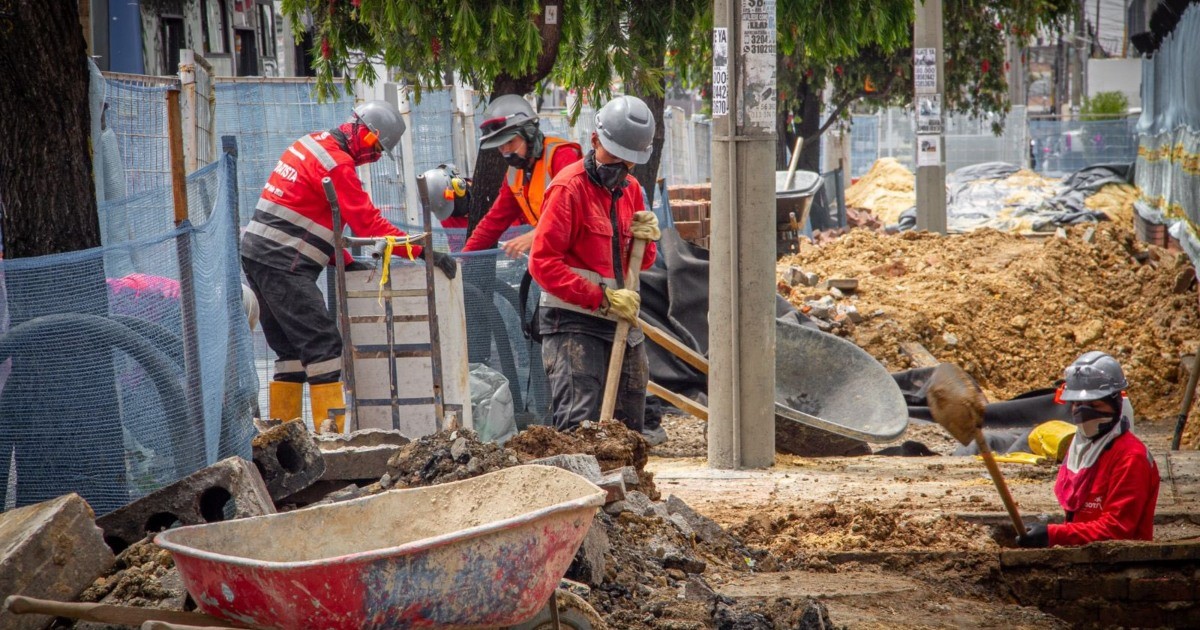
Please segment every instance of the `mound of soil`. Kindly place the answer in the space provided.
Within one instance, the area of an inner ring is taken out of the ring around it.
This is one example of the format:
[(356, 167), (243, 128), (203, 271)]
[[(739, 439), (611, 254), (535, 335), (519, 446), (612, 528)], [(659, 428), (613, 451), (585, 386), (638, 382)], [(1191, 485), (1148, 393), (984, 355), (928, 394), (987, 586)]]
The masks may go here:
[(638, 433), (630, 430), (617, 420), (601, 423), (585, 422), (573, 433), (562, 433), (549, 426), (531, 426), (518, 434), (505, 443), (506, 448), (526, 457), (524, 461), (564, 454), (590, 454), (596, 457), (602, 471), (608, 471), (631, 465), (637, 470), (640, 482), (638, 488), (652, 499), (658, 499), (659, 495), (653, 484), (653, 474), (645, 470), (648, 454), (647, 444)]
[[(109, 574), (98, 578), (80, 594), (78, 602), (98, 602), (152, 608), (178, 608), (185, 596), (170, 553), (146, 539), (130, 546), (119, 554)], [(171, 579), (167, 579), (169, 574), (173, 574)]]
[(441, 432), (423, 437), (404, 446), (388, 462), (388, 472), (380, 482), (381, 488), (400, 488), (424, 486), (463, 480), (521, 463), (516, 455), (493, 443), (480, 442), (474, 431), (461, 429)]
[(914, 367), (910, 358), (899, 350), (902, 342), (919, 342), (939, 360), (959, 364), (979, 382), (991, 400), (1003, 400), (1032, 389), (1051, 386), (1073, 360), (1088, 349), (1110, 352), (1121, 362), (1130, 383), (1129, 394), (1138, 415), (1156, 419), (1175, 414), (1182, 392), (1181, 355), (1196, 350), (1197, 299), (1189, 284), (1193, 270), (1185, 255), (1137, 242), (1132, 231), (1109, 222), (1071, 227), (1062, 238), (1033, 239), (987, 230), (951, 236), (911, 232), (893, 236), (858, 230), (824, 246), (805, 245), (798, 254), (779, 261), (780, 293), (798, 306), (831, 293), (827, 288), (789, 287), (782, 278), (793, 264), (823, 277), (857, 277), (857, 292), (836, 298), (840, 304), (852, 304), (868, 318), (856, 324), (846, 319), (836, 330), (879, 359), (892, 372)]

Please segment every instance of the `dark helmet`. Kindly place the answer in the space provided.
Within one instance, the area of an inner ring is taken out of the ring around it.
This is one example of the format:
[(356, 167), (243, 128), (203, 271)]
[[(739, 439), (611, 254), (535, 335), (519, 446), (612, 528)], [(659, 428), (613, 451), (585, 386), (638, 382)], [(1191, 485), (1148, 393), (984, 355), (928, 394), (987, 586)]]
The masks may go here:
[(397, 146), (406, 127), (398, 108), (386, 101), (376, 100), (366, 102), (355, 107), (350, 122), (357, 122), (366, 126), (377, 138), (381, 150), (394, 159), (393, 150)]
[(536, 126), (539, 120), (531, 105), (521, 96), (514, 94), (498, 96), (488, 105), (483, 114), (483, 121), (479, 126), (481, 132), (480, 149), (491, 149), (499, 147), (513, 138), (526, 125)]
[(1061, 395), (1062, 401), (1091, 401), (1118, 395), (1129, 386), (1119, 362), (1111, 356), (1101, 351), (1090, 351), (1077, 358), (1064, 372), (1065, 381)]
[(625, 95), (616, 97), (604, 105), (596, 114), (596, 133), (603, 148), (618, 158), (638, 164), (644, 164), (650, 159), (653, 149), (652, 145), (655, 132), (655, 120), (648, 106), (640, 98)]

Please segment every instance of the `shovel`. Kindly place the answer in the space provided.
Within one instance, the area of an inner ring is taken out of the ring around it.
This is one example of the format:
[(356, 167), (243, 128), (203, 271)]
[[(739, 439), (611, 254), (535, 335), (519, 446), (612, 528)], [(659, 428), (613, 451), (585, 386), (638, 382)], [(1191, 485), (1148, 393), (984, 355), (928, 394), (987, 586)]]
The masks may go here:
[[(600, 417), (601, 422), (612, 420), (615, 412), (615, 407), (627, 339), (631, 326), (628, 322), (622, 320), (617, 324), (609, 361)], [(625, 288), (635, 291), (639, 289), (639, 276), (647, 240), (634, 238), (624, 284)]]
[(986, 399), (970, 377), (956, 365), (942, 362), (935, 369), (928, 382), (927, 397), (932, 418), (963, 445), (969, 445), (974, 440), (1011, 519), (1017, 535), (1023, 535), (1026, 529), (1000, 470), (982, 432), (983, 416)]

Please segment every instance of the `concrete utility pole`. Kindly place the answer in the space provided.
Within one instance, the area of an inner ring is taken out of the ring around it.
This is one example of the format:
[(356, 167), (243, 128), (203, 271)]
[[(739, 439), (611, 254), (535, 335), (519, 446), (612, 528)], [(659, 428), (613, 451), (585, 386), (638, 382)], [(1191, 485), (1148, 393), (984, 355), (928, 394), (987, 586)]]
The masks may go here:
[(776, 0), (714, 0), (712, 237), (710, 266), (709, 395), (708, 465), (715, 468), (768, 467), (774, 464), (775, 335), (774, 315), (776, 231), (775, 191), (776, 85)]
[(947, 230), (943, 128), (943, 94), (944, 76), (942, 0), (914, 0), (916, 15), (914, 27), (914, 96), (917, 132), (916, 141), (916, 173), (917, 229), (945, 234)]
[(1070, 52), (1070, 98), (1072, 109), (1077, 112), (1081, 104), (1081, 97), (1084, 90), (1083, 75), (1086, 35), (1083, 1), (1079, 1), (1075, 9), (1075, 33), (1071, 43)]

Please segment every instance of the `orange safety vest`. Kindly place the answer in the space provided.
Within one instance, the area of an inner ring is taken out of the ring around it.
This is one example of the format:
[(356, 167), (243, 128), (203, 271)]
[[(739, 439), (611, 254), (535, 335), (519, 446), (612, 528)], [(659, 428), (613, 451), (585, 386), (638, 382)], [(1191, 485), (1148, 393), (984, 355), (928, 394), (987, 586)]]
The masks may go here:
[(581, 153), (580, 145), (557, 137), (545, 136), (542, 158), (537, 161), (532, 171), (527, 188), (523, 176), (524, 170), (511, 167), (507, 170), (507, 184), (530, 225), (536, 226), (541, 215), (542, 204), (546, 190), (553, 179), (553, 174), (549, 172), (555, 150), (566, 147), (573, 147)]

